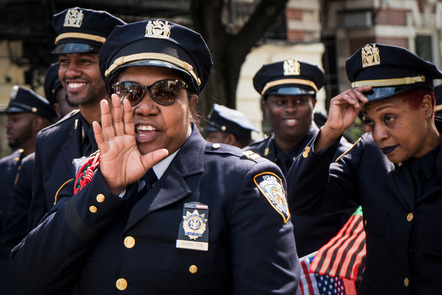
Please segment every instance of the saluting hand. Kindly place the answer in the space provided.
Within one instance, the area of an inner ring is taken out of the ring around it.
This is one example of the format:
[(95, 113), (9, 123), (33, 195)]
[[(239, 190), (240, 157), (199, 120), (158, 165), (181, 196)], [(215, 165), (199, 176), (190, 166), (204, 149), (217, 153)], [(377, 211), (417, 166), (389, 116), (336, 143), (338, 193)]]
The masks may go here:
[(98, 122), (93, 122), (93, 127), (96, 141), (101, 154), (101, 158), (100, 169), (104, 179), (110, 191), (115, 194), (119, 194), (129, 185), (140, 179), (150, 168), (168, 155), (167, 149), (160, 149), (150, 153), (142, 155), (138, 149), (135, 138), (135, 131), (131, 106), (128, 100), (124, 99), (121, 105), (118, 95), (113, 94), (111, 100), (113, 108), (111, 113), (108, 101), (104, 100), (100, 101), (102, 127)]
[(315, 143), (315, 151), (319, 151), (333, 144), (354, 121), (362, 109), (362, 107), (369, 101), (362, 92), (371, 91), (371, 86), (364, 86), (353, 89), (349, 89), (331, 99), (328, 118), (322, 129)]

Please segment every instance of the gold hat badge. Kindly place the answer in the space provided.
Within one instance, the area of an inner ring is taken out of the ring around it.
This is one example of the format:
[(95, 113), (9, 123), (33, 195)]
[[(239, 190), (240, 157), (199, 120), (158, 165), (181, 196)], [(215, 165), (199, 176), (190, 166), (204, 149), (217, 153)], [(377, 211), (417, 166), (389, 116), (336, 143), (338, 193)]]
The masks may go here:
[(367, 44), (361, 51), (362, 62), (363, 68), (380, 64), (380, 57), (379, 48), (377, 48), (375, 43), (372, 47), (370, 44)]
[(64, 23), (64, 27), (74, 27), (78, 28), (81, 27), (84, 15), (82, 10), (77, 9), (73, 8), (75, 9), (69, 9), (66, 14)]
[(154, 20), (153, 22), (151, 21), (150, 20), (146, 26), (146, 30), (145, 37), (158, 38), (168, 38), (170, 37), (171, 27), (166, 20), (165, 22), (164, 22), (160, 20)]
[(286, 59), (288, 60), (285, 60), (283, 65), (284, 73), (285, 76), (290, 75), (300, 75), (300, 63), (296, 60), (290, 59)]

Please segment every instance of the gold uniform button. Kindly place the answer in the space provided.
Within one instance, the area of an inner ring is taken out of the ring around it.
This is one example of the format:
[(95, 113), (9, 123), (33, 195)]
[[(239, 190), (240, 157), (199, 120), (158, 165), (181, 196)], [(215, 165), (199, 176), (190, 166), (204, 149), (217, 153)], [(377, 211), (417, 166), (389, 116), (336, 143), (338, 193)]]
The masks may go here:
[(135, 244), (135, 239), (131, 236), (127, 236), (124, 240), (124, 244), (126, 248), (133, 248)]
[(408, 222), (412, 221), (414, 217), (413, 215), (414, 214), (410, 212), (410, 213), (407, 214), (407, 220)]
[(123, 278), (119, 278), (116, 282), (116, 287), (117, 289), (122, 291), (126, 289), (128, 284), (127, 285), (127, 281)]
[(195, 265), (191, 265), (189, 268), (189, 272), (192, 274), (196, 274), (198, 270), (197, 266)]
[(308, 152), (307, 151), (303, 151), (302, 156), (305, 158), (309, 157), (308, 156)]
[(367, 224), (367, 220), (365, 220), (364, 223), (365, 227)]
[(305, 146), (305, 150), (308, 154), (311, 150), (309, 146), (308, 145), (306, 148)]
[(406, 277), (404, 280), (404, 286), (407, 287), (409, 286), (409, 279)]
[(104, 202), (105, 198), (106, 197), (102, 194), (98, 194), (96, 198), (97, 202), (101, 203)]
[(97, 208), (96, 206), (91, 206), (90, 205), (89, 210), (91, 213), (96, 213), (98, 209)]

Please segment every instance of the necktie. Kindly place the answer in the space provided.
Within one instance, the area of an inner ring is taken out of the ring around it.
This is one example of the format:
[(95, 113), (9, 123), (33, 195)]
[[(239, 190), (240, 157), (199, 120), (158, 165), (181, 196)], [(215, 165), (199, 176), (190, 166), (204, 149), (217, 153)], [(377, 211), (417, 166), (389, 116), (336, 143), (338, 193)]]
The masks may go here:
[(151, 168), (143, 177), (143, 178), (138, 182), (137, 189), (132, 189), (128, 199), (126, 200), (125, 204), (121, 209), (122, 215), (124, 220), (127, 221), (132, 210), (132, 209), (136, 204), (152, 187), (157, 180), (157, 178), (153, 170)]
[(144, 182), (144, 186), (141, 182), (140, 184), (141, 188), (138, 193), (137, 195), (136, 202), (137, 202), (146, 194), (148, 190), (150, 190), (158, 179), (155, 174), (153, 170), (154, 169), (149, 169), (142, 179)]

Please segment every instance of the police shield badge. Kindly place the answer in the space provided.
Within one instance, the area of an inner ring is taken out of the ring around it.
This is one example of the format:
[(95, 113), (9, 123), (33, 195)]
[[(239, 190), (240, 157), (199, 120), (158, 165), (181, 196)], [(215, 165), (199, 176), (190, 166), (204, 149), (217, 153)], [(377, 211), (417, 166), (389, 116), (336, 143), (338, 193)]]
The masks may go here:
[(208, 238), (209, 234), (207, 222), (208, 220), (208, 206), (204, 204), (197, 202), (193, 202), (191, 203), (185, 203), (183, 210), (183, 218), (180, 225), (179, 230), (178, 238), (176, 242), (176, 247), (180, 248), (204, 251), (208, 251)]
[(286, 223), (290, 216), (284, 190), (283, 188), (282, 181), (277, 175), (271, 172), (265, 172), (259, 174), (255, 176), (254, 181), (258, 188), (266, 198), (275, 210), (283, 217), (284, 223)]

